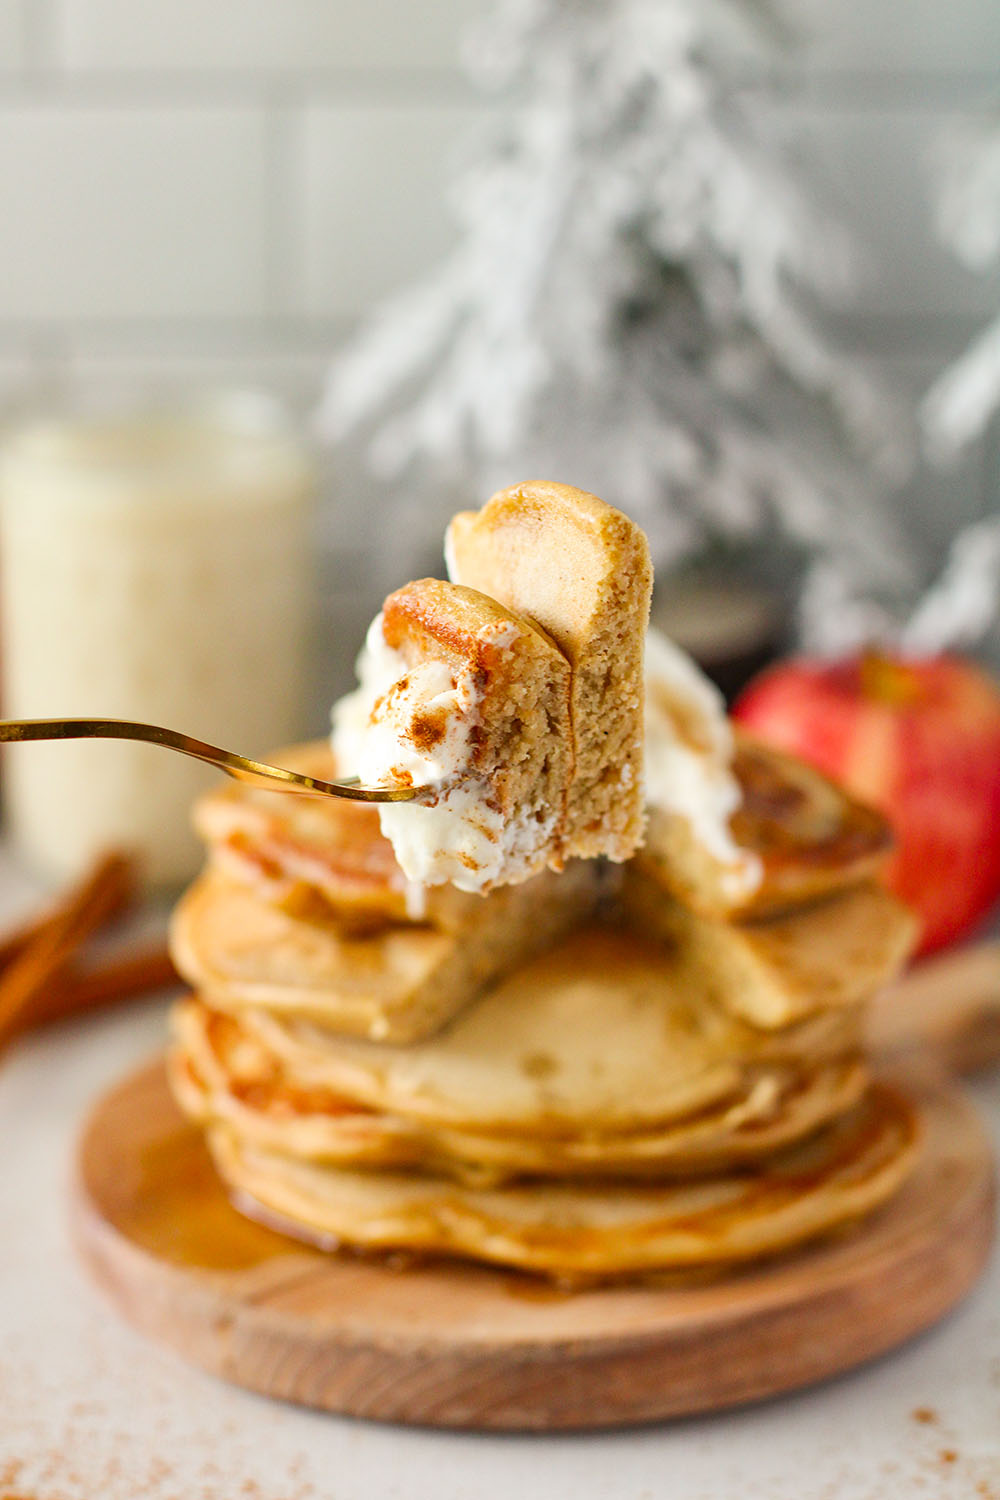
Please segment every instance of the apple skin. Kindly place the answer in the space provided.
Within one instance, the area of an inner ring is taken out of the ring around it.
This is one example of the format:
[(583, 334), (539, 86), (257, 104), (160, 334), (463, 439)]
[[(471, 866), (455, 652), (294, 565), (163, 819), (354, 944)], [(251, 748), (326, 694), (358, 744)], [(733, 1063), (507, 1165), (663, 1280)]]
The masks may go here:
[(923, 927), (919, 952), (925, 954), (955, 941), (987, 913), (1000, 896), (1000, 689), (980, 668), (955, 656), (913, 659), (882, 652), (869, 652), (834, 663), (795, 658), (770, 668), (750, 684), (734, 707), (733, 716), (758, 737), (808, 760), (859, 798), (880, 809), (894, 826), (898, 848), (886, 871), (886, 884), (917, 913)]

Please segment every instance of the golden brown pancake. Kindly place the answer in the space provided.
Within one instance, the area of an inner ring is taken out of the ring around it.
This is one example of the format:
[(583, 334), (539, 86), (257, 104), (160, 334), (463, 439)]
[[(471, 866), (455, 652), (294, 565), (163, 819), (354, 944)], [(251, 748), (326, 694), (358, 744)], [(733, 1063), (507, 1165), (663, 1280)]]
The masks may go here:
[(606, 854), (616, 862), (630, 858), (642, 837), (643, 647), (652, 587), (652, 570), (646, 538), (636, 523), (594, 496), (564, 485), (535, 480), (498, 493), (479, 511), (456, 514), (447, 530), (446, 553), (451, 581), (475, 588), (540, 624), (573, 667), (571, 709), (575, 762), (568, 807), (565, 840), (566, 853), (587, 856)]
[(859, 1021), (854, 1009), (823, 1014), (776, 1032), (761, 1031), (732, 1016), (663, 946), (617, 930), (582, 929), (491, 988), (434, 1037), (408, 1046), (389, 1046), (332, 1034), (322, 1026), (252, 1009), (243, 1016), (244, 1024), (305, 1088), (322, 1087), (355, 1104), (433, 1126), (496, 1134), (554, 1138), (584, 1132), (601, 1135), (658, 1128), (741, 1097), (749, 1074), (787, 1063), (800, 1070), (857, 1053)]
[(912, 1107), (893, 1090), (876, 1085), (863, 1101), (833, 1124), (754, 1170), (660, 1184), (527, 1182), (496, 1188), (474, 1188), (431, 1174), (351, 1170), (311, 1163), (261, 1148), (221, 1125), (210, 1127), (207, 1141), (238, 1208), (326, 1249), (341, 1245), (454, 1255), (559, 1277), (615, 1277), (694, 1267), (721, 1267), (781, 1252), (872, 1211), (897, 1189), (915, 1161), (920, 1129)]
[(781, 1028), (825, 1008), (855, 1007), (896, 976), (912, 950), (918, 932), (913, 914), (881, 886), (870, 884), (856, 886), (783, 915), (763, 920), (738, 923), (700, 916), (668, 894), (635, 861), (627, 869), (619, 899), (627, 922), (637, 931), (666, 940), (686, 966), (693, 985), (710, 993), (717, 1003), (758, 1027)]
[(718, 1170), (762, 1159), (810, 1133), (857, 1103), (868, 1079), (864, 1066), (854, 1057), (802, 1071), (785, 1064), (749, 1071), (736, 1097), (669, 1127), (607, 1136), (587, 1130), (561, 1137), (492, 1134), (437, 1127), (354, 1105), (328, 1088), (302, 1085), (291, 1069), (236, 1017), (213, 1011), (193, 998), (177, 1004), (173, 1013), (170, 1075), (175, 1094), (187, 1113), (203, 1124), (227, 1124), (241, 1140), (290, 1156), (337, 1165), (428, 1169), (481, 1185), (493, 1185), (518, 1176), (673, 1176)]
[[(297, 915), (334, 918), (344, 926), (366, 931), (414, 918), (451, 933), (464, 930), (482, 914), (482, 897), (446, 886), (411, 892), (389, 843), (381, 834), (376, 806), (329, 797), (296, 796), (238, 783), (226, 783), (200, 798), (194, 808), (195, 829), (210, 848), (213, 863), (266, 900)], [(269, 759), (275, 764), (328, 780), (340, 774), (327, 740), (279, 749)]]
[(596, 862), (574, 861), (560, 874), (546, 872), (523, 884), (499, 888), (486, 897), (475, 897), (479, 919), (460, 934), (416, 924), (386, 925), (366, 934), (332, 920), (315, 921), (293, 916), (219, 870), (210, 869), (184, 894), (171, 923), (171, 950), (180, 974), (217, 1006), (230, 1010), (254, 1005), (293, 1017), (310, 1017), (342, 1033), (408, 1043), (430, 1035), (492, 982), (546, 949), (585, 919), (600, 897), (602, 870)]
[(875, 878), (892, 849), (892, 832), (882, 815), (855, 800), (818, 771), (793, 757), (764, 745), (737, 731), (733, 769), (742, 791), (742, 803), (729, 823), (735, 843), (761, 860), (762, 880), (752, 891), (732, 887), (728, 869), (697, 842), (686, 818), (651, 807), (645, 845), (636, 857), (641, 868), (681, 902), (709, 917), (771, 916)]
[[(705, 916), (740, 920), (782, 914), (830, 894), (872, 881), (891, 849), (891, 835), (883, 817), (853, 801), (819, 773), (791, 757), (738, 736), (735, 769), (745, 800), (731, 822), (738, 844), (760, 858), (764, 871), (760, 887), (748, 896), (735, 897), (725, 879), (728, 870), (696, 843), (685, 820), (651, 808), (646, 842), (634, 864), (680, 902)], [(433, 926), (459, 932), (478, 919), (481, 898), (445, 885), (413, 896), (379, 827), (375, 807), (328, 798), (305, 798), (234, 784), (214, 789), (195, 805), (195, 823), (216, 861), (271, 902), (303, 915), (333, 912), (340, 921), (363, 929), (406, 920), (408, 903)], [(327, 741), (275, 751), (274, 762), (327, 779), (338, 773)]]

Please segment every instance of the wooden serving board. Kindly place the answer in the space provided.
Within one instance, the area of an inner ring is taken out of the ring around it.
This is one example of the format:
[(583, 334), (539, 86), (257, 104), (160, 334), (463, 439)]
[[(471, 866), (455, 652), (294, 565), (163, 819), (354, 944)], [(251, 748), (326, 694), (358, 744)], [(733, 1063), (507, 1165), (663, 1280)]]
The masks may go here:
[(1000, 1063), (1000, 942), (992, 940), (945, 952), (920, 961), (907, 974), (873, 998), (866, 1010), (866, 1041), (869, 1052), (881, 1058), (901, 1061), (934, 1058), (935, 1064), (951, 1072), (972, 1073)]
[(949, 1084), (922, 1086), (926, 1141), (919, 1166), (897, 1199), (861, 1226), (819, 1245), (709, 1283), (654, 1287), (608, 1287), (563, 1294), (520, 1275), (446, 1263), (405, 1266), (314, 1252), (243, 1218), (229, 1205), (198, 1133), (175, 1109), (159, 1061), (121, 1083), (98, 1104), (82, 1135), (74, 1205), (75, 1238), (89, 1267), (123, 1314), (138, 1328), (213, 1373), (258, 1391), (307, 1405), (369, 1418), (461, 1428), (556, 1431), (632, 1423), (728, 1407), (814, 1382), (881, 1354), (940, 1318), (972, 1285), (987, 1255), (993, 1232), (993, 1173), (990, 1147), (972, 1110)]

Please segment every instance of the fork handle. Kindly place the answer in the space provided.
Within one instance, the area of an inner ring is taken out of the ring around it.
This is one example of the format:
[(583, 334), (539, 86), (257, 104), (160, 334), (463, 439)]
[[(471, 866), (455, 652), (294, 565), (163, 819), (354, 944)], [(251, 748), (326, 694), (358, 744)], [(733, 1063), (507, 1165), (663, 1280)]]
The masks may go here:
[(129, 720), (82, 718), (0, 720), (0, 743), (81, 739), (112, 739), (140, 741), (162, 746), (212, 765), (238, 780), (252, 782), (265, 781), (274, 789), (335, 796), (352, 800), (381, 803), (411, 800), (424, 789), (413, 787), (365, 787), (357, 784), (357, 778), (346, 778), (340, 782), (330, 782), (244, 757), (193, 737), (164, 727)]

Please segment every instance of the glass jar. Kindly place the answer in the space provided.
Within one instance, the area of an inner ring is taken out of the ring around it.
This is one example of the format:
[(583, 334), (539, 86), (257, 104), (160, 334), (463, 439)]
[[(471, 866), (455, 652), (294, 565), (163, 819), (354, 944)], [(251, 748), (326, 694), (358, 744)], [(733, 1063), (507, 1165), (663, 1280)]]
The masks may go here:
[[(314, 478), (310, 458), (276, 402), (253, 393), (232, 393), (164, 409), (38, 422), (11, 435), (0, 457), (0, 604), (4, 717), (119, 717), (162, 724), (257, 758), (301, 734), (309, 602), (308, 521)], [(200, 854), (190, 826), (190, 802), (218, 773), (165, 750), (135, 743), (77, 741), (7, 746), (2, 778), (8, 827), (18, 850), (40, 872), (59, 879), (74, 876), (100, 851), (114, 844), (138, 850), (149, 885), (172, 886), (191, 876)]]

